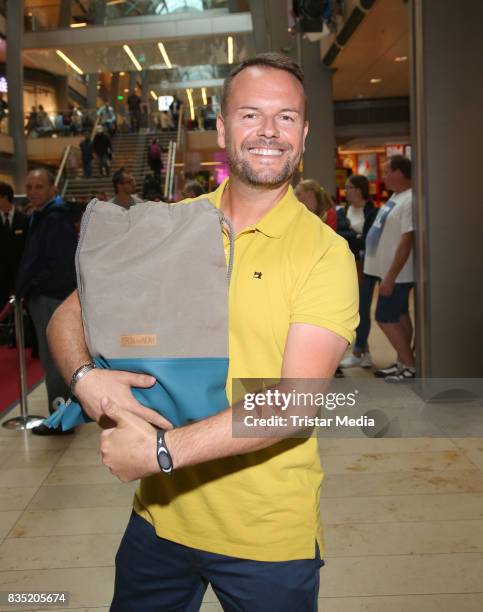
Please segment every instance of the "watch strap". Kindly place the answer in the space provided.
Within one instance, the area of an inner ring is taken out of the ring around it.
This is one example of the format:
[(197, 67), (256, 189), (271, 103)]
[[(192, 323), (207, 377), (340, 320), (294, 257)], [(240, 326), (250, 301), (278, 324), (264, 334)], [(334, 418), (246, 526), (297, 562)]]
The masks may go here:
[(70, 389), (73, 396), (74, 394), (74, 390), (76, 385), (79, 381), (82, 378), (90, 371), (96, 368), (96, 366), (93, 362), (89, 362), (80, 366), (80, 367), (76, 369), (72, 376), (70, 383)]

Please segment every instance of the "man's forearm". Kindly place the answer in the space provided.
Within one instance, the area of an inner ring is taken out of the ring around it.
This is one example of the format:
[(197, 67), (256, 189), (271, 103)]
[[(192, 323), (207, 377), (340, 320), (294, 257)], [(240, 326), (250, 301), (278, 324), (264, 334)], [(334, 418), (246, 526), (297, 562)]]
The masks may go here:
[(207, 419), (167, 431), (165, 435), (166, 444), (173, 459), (173, 467), (177, 469), (225, 457), (252, 452), (272, 445), (280, 440), (280, 438), (269, 437), (265, 438), (234, 438), (232, 430), (232, 421), (233, 411), (231, 407)]
[(69, 383), (75, 370), (85, 363), (91, 360), (85, 341), (80, 307), (77, 296), (73, 294), (63, 302), (55, 312), (50, 321), (47, 330), (47, 335), (50, 349), (59, 370), (64, 379)]

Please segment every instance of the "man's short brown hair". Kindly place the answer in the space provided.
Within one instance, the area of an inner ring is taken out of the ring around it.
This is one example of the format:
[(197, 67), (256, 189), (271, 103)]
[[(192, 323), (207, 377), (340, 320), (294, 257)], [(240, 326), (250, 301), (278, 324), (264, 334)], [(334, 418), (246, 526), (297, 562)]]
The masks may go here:
[(246, 60), (234, 68), (226, 78), (224, 84), (221, 102), (221, 114), (225, 115), (227, 108), (228, 99), (232, 82), (235, 77), (241, 72), (249, 67), (256, 66), (266, 67), (287, 72), (296, 78), (301, 83), (305, 95), (304, 76), (302, 68), (293, 59), (282, 54), (269, 52), (260, 54)]

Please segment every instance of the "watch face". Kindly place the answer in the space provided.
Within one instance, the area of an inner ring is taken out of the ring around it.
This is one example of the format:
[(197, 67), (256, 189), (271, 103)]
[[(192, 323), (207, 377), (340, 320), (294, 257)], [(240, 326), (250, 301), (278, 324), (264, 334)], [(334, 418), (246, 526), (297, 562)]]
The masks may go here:
[(171, 467), (171, 462), (168, 456), (165, 451), (161, 448), (158, 451), (158, 459), (161, 469), (170, 471)]

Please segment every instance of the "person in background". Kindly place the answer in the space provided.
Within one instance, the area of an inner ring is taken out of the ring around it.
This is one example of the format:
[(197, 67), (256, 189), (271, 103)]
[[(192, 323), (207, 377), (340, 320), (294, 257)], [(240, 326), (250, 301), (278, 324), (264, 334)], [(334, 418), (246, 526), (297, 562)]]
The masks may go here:
[(72, 118), (71, 131), (72, 135), (76, 135), (80, 134), (82, 130), (83, 116), (82, 112), (77, 106), (73, 105), (70, 107), (72, 110)]
[(14, 289), (16, 275), (22, 256), (24, 250), (28, 227), (28, 220), (26, 216), (16, 209), (13, 203), (14, 196), (14, 192), (12, 188), (8, 183), (0, 182), (0, 311), (7, 302)]
[(161, 186), (159, 181), (155, 178), (153, 174), (147, 173), (144, 178), (142, 192), (144, 201), (153, 201), (155, 198), (160, 197), (161, 191)]
[(83, 169), (83, 173), (85, 178), (92, 178), (92, 163), (94, 154), (93, 143), (90, 136), (90, 132), (86, 131), (84, 134), (84, 138), (79, 145), (81, 152)]
[(37, 131), (40, 136), (51, 136), (54, 131), (54, 127), (47, 113), (42, 105), (38, 105), (37, 122)]
[(183, 199), (188, 198), (196, 198), (206, 193), (202, 185), (196, 180), (193, 180), (186, 183), (183, 190), (182, 195)]
[(174, 130), (174, 126), (170, 113), (167, 111), (162, 111), (159, 118), (160, 127), (161, 131), (170, 131)]
[(136, 196), (137, 191), (137, 187), (135, 178), (132, 173), (123, 167), (122, 167), (113, 174), (112, 180), (115, 196), (108, 201), (128, 209), (129, 208), (134, 205), (143, 201), (143, 200)]
[(112, 144), (109, 136), (107, 127), (98, 126), (96, 134), (93, 140), (93, 150), (98, 159), (100, 176), (109, 176), (110, 172), (110, 158), (112, 155)]
[[(42, 168), (30, 171), (26, 178), (26, 195), (34, 210), (30, 220), (25, 249), (19, 267), (14, 291), (18, 297), (28, 299), (28, 308), (33, 321), (39, 346), (40, 359), (45, 372), (48, 400), (48, 409), (51, 414), (59, 401), (66, 400), (70, 395), (70, 389), (60, 375), (49, 350), (46, 333), (51, 316), (66, 296), (76, 288), (76, 276), (74, 263), (77, 240), (71, 209), (55, 203), (56, 189), (53, 176), (48, 170)], [(42, 424), (30, 431), (37, 435), (57, 435), (70, 432), (50, 429)]]
[(163, 166), (162, 155), (162, 151), (157, 139), (158, 138), (153, 138), (151, 143), (148, 148), (148, 162), (153, 175), (160, 185), (161, 183), (161, 173)]
[(336, 230), (337, 218), (334, 201), (332, 199), (316, 180), (310, 179), (306, 179), (299, 182), (295, 190), (298, 199), (312, 212), (333, 229)]
[(216, 112), (213, 107), (213, 102), (211, 96), (207, 100), (207, 105), (203, 108), (202, 112), (202, 116), (203, 126), (204, 130), (216, 130)]
[(411, 160), (401, 155), (394, 155), (388, 159), (384, 165), (383, 178), (387, 189), (393, 192), (389, 200), (380, 208), (376, 218), (366, 237), (366, 247), (364, 265), (364, 273), (380, 282), (375, 319), (397, 353), (397, 361), (389, 366), (376, 371), (375, 376), (385, 378), (389, 382), (402, 382), (415, 378), (415, 358), (411, 344), (413, 333), (413, 327), (409, 314), (409, 295), (414, 283), (413, 252), (414, 231), (412, 205)]
[(130, 126), (131, 132), (138, 132), (140, 127), (141, 115), (141, 99), (134, 89), (130, 94), (127, 99), (127, 105), (129, 112), (130, 122)]
[(341, 361), (340, 368), (347, 368), (359, 366), (365, 368), (370, 368), (373, 364), (369, 350), (368, 341), (371, 323), (370, 311), (374, 287), (375, 278), (363, 273), (363, 268), (366, 237), (377, 215), (378, 210), (370, 199), (369, 192), (369, 180), (363, 175), (353, 175), (348, 178), (345, 186), (347, 205), (345, 213), (352, 233), (349, 245), (355, 256), (359, 275), (359, 309), (360, 321), (356, 334), (356, 339), (351, 353)]
[(104, 191), (98, 191), (100, 192), (96, 192), (93, 197), (101, 201), (103, 201), (107, 202), (108, 200), (108, 196), (106, 192)]
[(4, 99), (3, 97), (3, 93), (0, 93), (0, 128), (3, 121), (8, 112), (8, 104)]
[(177, 130), (178, 128), (178, 124), (180, 112), (181, 112), (182, 104), (177, 95), (176, 93), (170, 106), (171, 115), (172, 117), (172, 121), (174, 125), (174, 129)]
[(38, 137), (38, 115), (36, 106), (32, 106), (30, 114), (29, 114), (25, 128), (29, 137)]
[(103, 106), (100, 107), (97, 113), (99, 118), (99, 122), (103, 128), (106, 128), (109, 136), (111, 136), (115, 133), (117, 129), (116, 114), (112, 106), (111, 107), (106, 101)]

